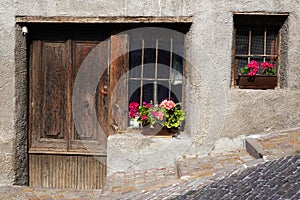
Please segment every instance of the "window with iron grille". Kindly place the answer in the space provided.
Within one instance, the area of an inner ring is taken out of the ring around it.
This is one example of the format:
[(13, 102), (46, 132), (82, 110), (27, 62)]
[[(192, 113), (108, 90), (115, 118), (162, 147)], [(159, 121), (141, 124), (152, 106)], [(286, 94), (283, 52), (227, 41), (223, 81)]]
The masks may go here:
[(184, 52), (184, 35), (182, 34), (170, 35), (162, 33), (144, 33), (142, 34), (130, 36), (129, 73), (129, 78), (128, 82), (129, 86), (129, 102), (139, 102), (140, 104), (145, 101), (148, 102), (153, 102), (153, 104), (157, 104), (166, 99), (171, 99), (177, 102), (182, 102), (183, 67), (184, 61), (182, 56)]
[(280, 55), (281, 45), (281, 29), (284, 22), (287, 17), (287, 14), (276, 15), (238, 14), (234, 14), (234, 45), (233, 52), (234, 56), (233, 61), (233, 86), (239, 86), (239, 77), (242, 73), (241, 69), (253, 60), (257, 61), (259, 68), (257, 75), (259, 75), (262, 70), (261, 63), (267, 62), (273, 65), (275, 70), (274, 76), (279, 76), (281, 53)]

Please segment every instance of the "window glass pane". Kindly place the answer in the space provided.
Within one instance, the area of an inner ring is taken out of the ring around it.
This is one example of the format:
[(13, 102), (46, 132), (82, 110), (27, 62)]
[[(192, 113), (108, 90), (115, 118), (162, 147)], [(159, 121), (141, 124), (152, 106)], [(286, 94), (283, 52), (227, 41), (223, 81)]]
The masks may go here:
[(136, 80), (131, 80), (127, 81), (129, 82), (128, 86), (129, 92), (128, 99), (129, 97), (129, 102), (136, 102), (140, 103), (140, 86), (141, 82)]
[(172, 52), (177, 54), (180, 55), (184, 55), (184, 44), (185, 46), (184, 39), (184, 35), (174, 35), (173, 37), (172, 35), (173, 41), (173, 48)]
[(155, 49), (151, 48), (153, 49), (145, 49), (144, 62), (144, 72), (143, 77), (146, 78), (154, 78), (155, 76)]
[(155, 77), (155, 63), (147, 63), (149, 64), (144, 64), (144, 69), (143, 78), (149, 78), (154, 79)]
[(159, 103), (163, 101), (164, 100), (169, 98), (169, 81), (158, 81), (157, 86), (157, 103)]
[[(277, 32), (273, 30), (267, 30), (267, 37), (266, 48), (267, 52), (265, 53), (268, 55), (277, 55), (277, 41), (276, 43), (277, 36)], [(274, 56), (273, 59), (275, 59)]]
[(248, 53), (249, 36), (249, 29), (241, 28), (242, 29), (237, 29), (236, 34), (236, 54), (242, 54), (247, 55)]
[(140, 78), (141, 76), (141, 72), (142, 56), (142, 50), (140, 49), (133, 51), (130, 52), (129, 65), (129, 69), (130, 69), (129, 73), (129, 77), (132, 78)]
[(172, 84), (171, 87), (171, 98), (175, 103), (182, 102), (182, 83), (175, 83), (177, 84)]
[(166, 41), (162, 41), (161, 37), (159, 40), (158, 49), (158, 63), (168, 66), (170, 66), (170, 54), (171, 48), (170, 50), (171, 46), (171, 39), (169, 38), (170, 39)]
[(172, 65), (171, 76), (171, 80), (173, 83), (176, 82), (182, 82), (183, 76), (183, 58), (178, 55), (174, 54), (173, 53)]
[(146, 35), (148, 36), (145, 39), (144, 37), (145, 42), (144, 57), (144, 75), (143, 73), (144, 78), (154, 78), (155, 76), (155, 71), (156, 53), (156, 40), (155, 36)]
[(264, 58), (262, 57), (251, 57), (251, 60), (256, 60), (258, 62), (259, 66), (259, 70), (261, 70), (260, 64), (263, 62), (264, 62)]
[(143, 96), (142, 101), (150, 102), (152, 100), (153, 102), (154, 98), (154, 86), (153, 81), (144, 81), (143, 84)]
[(170, 53), (169, 51), (161, 50), (161, 48), (158, 52), (158, 64), (159, 62), (158, 68), (158, 72), (157, 77), (160, 79), (168, 79), (170, 74)]
[(250, 54), (262, 54), (260, 55), (264, 54), (264, 30), (252, 30), (251, 33), (252, 31), (251, 42), (251, 49)]

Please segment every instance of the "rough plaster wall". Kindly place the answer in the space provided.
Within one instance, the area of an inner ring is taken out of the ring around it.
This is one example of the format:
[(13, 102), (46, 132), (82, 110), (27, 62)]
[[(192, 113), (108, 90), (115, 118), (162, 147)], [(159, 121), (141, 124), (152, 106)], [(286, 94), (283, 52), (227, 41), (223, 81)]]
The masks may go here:
[[(46, 0), (33, 0), (29, 1), (19, 0), (0, 0), (0, 90), (1, 94), (0, 103), (1, 108), (0, 117), (0, 170), (0, 185), (8, 185), (13, 183), (15, 179), (14, 166), (18, 164), (19, 160), (14, 158), (15, 154), (15, 149), (18, 144), (16, 140), (20, 137), (22, 126), (18, 128), (18, 124), (22, 124), (22, 114), (16, 112), (24, 112), (24, 109), (18, 108), (21, 104), (15, 99), (20, 99), (16, 90), (17, 84), (15, 79), (16, 65), (14, 58), (15, 38), (15, 27), (14, 20), (15, 16), (146, 16), (168, 16), (193, 15), (193, 23), (189, 36), (189, 51), (188, 60), (191, 65), (186, 86), (187, 116), (187, 129), (193, 140), (194, 153), (205, 153), (212, 150), (216, 141), (221, 137), (233, 138), (239, 135), (269, 132), (292, 128), (300, 126), (300, 88), (299, 78), (300, 74), (300, 58), (299, 54), (300, 42), (299, 32), (300, 4), (299, 0), (266, 1), (262, 0), (227, 0), (209, 1), (187, 0)], [(230, 88), (231, 74), (232, 16), (232, 11), (247, 12), (255, 11), (268, 12), (290, 12), (288, 24), (287, 60), (282, 64), (286, 65), (287, 87), (278, 90), (264, 91), (258, 91), (242, 90)], [(21, 81), (20, 85), (27, 85)]]
[(14, 73), (15, 69), (14, 62), (14, 46), (15, 42), (14, 33), (14, 15), (13, 17), (14, 9), (13, 2), (7, 1), (2, 1), (0, 9), (0, 48), (0, 92), (1, 96), (0, 101), (0, 106), (1, 110), (0, 115), (0, 167), (0, 185), (8, 185), (13, 183), (14, 177), (13, 165), (14, 161), (14, 151), (15, 131), (14, 127), (15, 105), (15, 93), (14, 89), (15, 85)]
[(63, 0), (42, 0), (26, 1), (16, 0), (16, 7), (17, 8), (16, 15), (26, 15), (49, 16), (54, 16), (58, 15), (62, 16), (66, 15), (67, 16), (167, 16), (188, 15), (187, 11), (190, 10), (186, 8), (187, 4), (185, 0)]
[[(299, 47), (299, 29), (296, 24), (299, 22), (299, 1), (255, 1), (232, 1), (225, 0), (221, 1), (200, 1), (202, 2), (191, 1), (189, 7), (193, 8), (193, 24), (190, 32), (191, 36), (191, 62), (194, 66), (191, 70), (188, 88), (194, 88), (188, 92), (187, 100), (193, 102), (187, 104), (190, 114), (187, 121), (194, 143), (194, 151), (190, 153), (207, 153), (215, 148), (215, 143), (220, 138), (233, 138), (239, 135), (246, 135), (258, 133), (275, 132), (281, 130), (286, 130), (300, 126), (300, 119), (299, 115), (300, 111), (299, 75), (300, 71), (299, 64), (300, 58), (297, 54)], [(289, 12), (287, 47), (285, 56), (288, 60), (281, 64), (286, 68), (287, 82), (288, 87), (283, 87), (282, 89), (261, 91), (257, 90), (243, 90), (230, 88), (231, 80), (231, 61), (232, 35), (233, 25), (232, 12)], [(227, 146), (226, 139), (222, 145)], [(194, 109), (196, 104), (198, 109)]]

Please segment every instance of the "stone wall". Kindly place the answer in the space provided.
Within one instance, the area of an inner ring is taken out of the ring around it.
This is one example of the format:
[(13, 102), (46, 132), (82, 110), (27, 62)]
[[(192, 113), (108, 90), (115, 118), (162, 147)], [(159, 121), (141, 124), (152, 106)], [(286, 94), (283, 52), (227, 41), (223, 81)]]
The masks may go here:
[[(229, 139), (244, 135), (281, 131), (295, 128), (300, 126), (300, 83), (299, 79), (300, 73), (300, 57), (298, 53), (300, 46), (300, 29), (299, 25), (300, 15), (300, 2), (295, 0), (272, 0), (268, 1), (256, 0), (221, 0), (209, 1), (185, 0), (45, 0), (20, 1), (0, 0), (1, 5), (0, 10), (0, 92), (1, 96), (0, 101), (1, 110), (0, 115), (0, 185), (10, 185), (14, 183), (26, 183), (26, 151), (26, 98), (24, 98), (27, 83), (26, 78), (26, 71), (21, 67), (24, 63), (24, 56), (22, 51), (18, 52), (19, 48), (25, 48), (24, 41), (20, 35), (20, 27), (16, 26), (15, 17), (22, 16), (111, 16), (193, 16), (193, 22), (188, 37), (188, 60), (191, 66), (187, 71), (188, 80), (185, 88), (187, 117), (186, 132), (191, 136), (193, 143), (193, 153), (206, 153), (214, 149), (216, 141), (222, 147), (222, 137)], [(233, 12), (287, 12), (289, 15), (286, 26), (286, 49), (282, 49), (286, 54), (286, 58), (281, 65), (285, 65), (286, 83), (281, 89), (261, 91), (235, 89), (231, 87), (231, 79)]]

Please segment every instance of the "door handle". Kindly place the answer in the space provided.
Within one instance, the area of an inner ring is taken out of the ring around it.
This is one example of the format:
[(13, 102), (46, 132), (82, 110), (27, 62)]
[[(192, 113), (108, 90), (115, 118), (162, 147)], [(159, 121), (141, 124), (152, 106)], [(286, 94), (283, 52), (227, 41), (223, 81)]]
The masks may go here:
[(101, 88), (101, 94), (103, 95), (107, 95), (108, 93), (108, 87), (109, 86), (105, 85)]
[(104, 85), (103, 88), (104, 91), (107, 91), (108, 90), (108, 86), (106, 85)]

